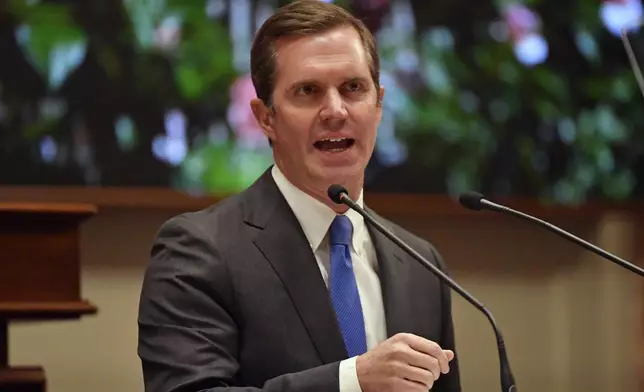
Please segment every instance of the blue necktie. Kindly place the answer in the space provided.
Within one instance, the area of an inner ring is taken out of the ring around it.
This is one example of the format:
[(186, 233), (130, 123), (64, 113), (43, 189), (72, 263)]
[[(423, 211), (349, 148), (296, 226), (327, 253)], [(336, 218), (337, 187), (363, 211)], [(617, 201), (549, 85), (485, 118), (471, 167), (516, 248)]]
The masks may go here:
[(350, 252), (350, 248), (353, 226), (349, 218), (343, 215), (338, 215), (331, 224), (330, 231), (330, 257), (331, 261), (330, 288), (331, 299), (335, 310), (349, 358), (367, 352), (365, 328), (360, 298), (354, 274)]

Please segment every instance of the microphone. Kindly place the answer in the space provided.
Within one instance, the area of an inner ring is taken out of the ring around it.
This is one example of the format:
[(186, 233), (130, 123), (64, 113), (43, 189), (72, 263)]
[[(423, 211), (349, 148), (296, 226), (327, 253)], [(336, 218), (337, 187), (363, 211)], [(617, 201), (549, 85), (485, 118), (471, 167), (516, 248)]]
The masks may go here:
[(615, 255), (584, 240), (550, 223), (522, 212), (510, 208), (487, 200), (483, 195), (475, 192), (467, 192), (459, 195), (459, 202), (464, 207), (472, 210), (479, 211), (483, 209), (508, 214), (531, 222), (543, 227), (571, 241), (596, 254), (608, 260), (641, 276), (644, 276), (644, 269), (637, 266)]
[(337, 204), (344, 204), (360, 214), (379, 231), (402, 249), (435, 275), (486, 316), (492, 326), (496, 337), (499, 357), (502, 392), (517, 392), (513, 375), (511, 371), (503, 337), (499, 328), (494, 318), (491, 313), (487, 308), (447, 275), (399, 238), (392, 232), (386, 228), (349, 197), (348, 192), (342, 185), (334, 184), (328, 188), (328, 195), (331, 200)]

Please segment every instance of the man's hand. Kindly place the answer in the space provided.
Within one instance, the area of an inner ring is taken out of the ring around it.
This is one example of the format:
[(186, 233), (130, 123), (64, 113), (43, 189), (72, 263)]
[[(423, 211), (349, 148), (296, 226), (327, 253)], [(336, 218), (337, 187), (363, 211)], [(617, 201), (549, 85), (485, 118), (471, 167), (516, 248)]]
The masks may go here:
[(363, 392), (413, 392), (418, 391), (426, 392), (430, 389), (441, 374), (449, 373), (449, 363), (454, 357), (454, 352), (450, 350), (444, 350), (436, 343), (412, 334), (400, 333), (388, 339), (366, 353), (357, 357), (356, 362), (357, 373), (360, 386)]

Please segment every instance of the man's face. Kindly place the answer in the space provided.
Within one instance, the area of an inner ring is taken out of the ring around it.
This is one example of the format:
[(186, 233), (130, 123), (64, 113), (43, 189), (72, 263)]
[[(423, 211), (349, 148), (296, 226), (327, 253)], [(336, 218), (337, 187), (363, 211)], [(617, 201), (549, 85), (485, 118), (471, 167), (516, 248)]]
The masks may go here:
[(369, 61), (357, 31), (350, 27), (341, 27), (315, 36), (287, 38), (277, 42), (276, 77), (273, 98), (275, 113), (271, 112), (258, 102), (253, 102), (253, 109), (265, 133), (272, 141), (275, 160), (286, 176), (299, 187), (314, 192), (324, 190), (332, 183), (340, 183), (349, 186), (357, 181), (362, 185), (364, 171), (373, 151), (379, 122), (381, 118), (381, 108), (377, 103), (384, 90), (377, 91), (369, 71)]

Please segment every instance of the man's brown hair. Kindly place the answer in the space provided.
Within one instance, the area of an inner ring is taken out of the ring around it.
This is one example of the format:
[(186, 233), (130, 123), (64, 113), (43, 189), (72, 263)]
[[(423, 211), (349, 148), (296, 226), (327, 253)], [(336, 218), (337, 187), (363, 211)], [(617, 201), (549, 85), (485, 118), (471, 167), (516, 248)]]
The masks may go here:
[(251, 76), (257, 95), (268, 107), (272, 106), (272, 97), (276, 72), (276, 43), (279, 38), (301, 36), (308, 36), (322, 33), (332, 29), (345, 26), (354, 28), (359, 35), (368, 58), (371, 77), (375, 85), (378, 97), (380, 65), (374, 37), (363, 23), (341, 7), (318, 0), (297, 0), (283, 7), (266, 20), (257, 33), (251, 49)]

